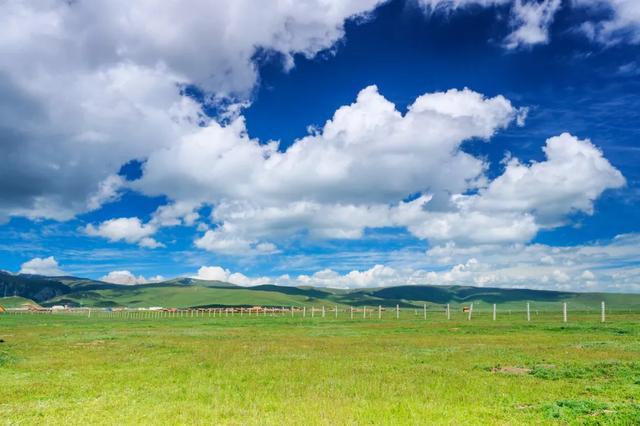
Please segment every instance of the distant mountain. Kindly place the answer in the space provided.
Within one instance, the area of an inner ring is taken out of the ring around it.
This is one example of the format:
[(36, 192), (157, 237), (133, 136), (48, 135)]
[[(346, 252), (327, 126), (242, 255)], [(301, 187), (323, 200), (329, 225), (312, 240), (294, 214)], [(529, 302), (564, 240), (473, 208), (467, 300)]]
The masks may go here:
[(162, 282), (140, 285), (117, 285), (89, 279), (74, 277), (51, 277), (0, 272), (0, 296), (17, 296), (30, 299), (45, 306), (64, 304), (75, 306), (108, 307), (146, 307), (151, 306), (186, 307), (251, 306), (257, 305), (270, 306), (312, 305), (373, 306), (393, 307), (397, 306), (422, 308), (425, 303), (429, 309), (441, 309), (445, 304), (462, 305), (474, 304), (474, 310), (488, 309), (495, 303), (506, 309), (522, 310), (527, 302), (531, 302), (534, 310), (557, 310), (560, 303), (567, 302), (575, 309), (598, 309), (601, 301), (605, 301), (610, 309), (640, 309), (640, 294), (582, 293), (519, 289), (491, 288), (460, 286), (409, 285), (393, 287), (346, 290), (306, 287), (288, 287), (272, 285), (261, 285), (253, 287), (241, 287), (226, 282), (201, 280), (190, 278), (178, 278)]

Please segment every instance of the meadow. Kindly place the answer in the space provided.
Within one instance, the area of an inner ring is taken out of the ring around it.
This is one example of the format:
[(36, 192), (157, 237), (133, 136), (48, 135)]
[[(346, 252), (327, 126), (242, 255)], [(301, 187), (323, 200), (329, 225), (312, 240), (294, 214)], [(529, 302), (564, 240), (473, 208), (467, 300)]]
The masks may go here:
[(472, 424), (640, 424), (640, 313), (611, 312), (603, 325), (597, 312), (570, 312), (569, 323), (563, 323), (561, 312), (535, 312), (528, 323), (523, 312), (501, 313), (494, 322), (489, 311), (478, 311), (470, 322), (457, 308), (449, 321), (442, 312), (428, 312), (426, 321), (420, 311), (402, 310), (399, 321), (393, 312), (385, 311), (382, 319), (372, 318), (327, 317), (251, 316), (115, 318), (107, 314), (0, 314), (0, 423), (10, 424)]

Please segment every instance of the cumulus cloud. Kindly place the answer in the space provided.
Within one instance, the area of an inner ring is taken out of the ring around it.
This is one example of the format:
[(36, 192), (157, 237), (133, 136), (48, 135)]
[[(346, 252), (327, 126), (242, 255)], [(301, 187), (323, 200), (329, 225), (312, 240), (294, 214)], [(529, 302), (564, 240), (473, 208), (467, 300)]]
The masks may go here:
[(227, 111), (233, 116), (246, 104), (258, 78), (255, 59), (263, 54), (281, 55), (287, 68), (293, 66), (293, 55), (299, 54), (309, 57), (331, 47), (343, 37), (345, 20), (364, 16), (376, 7), (378, 0), (278, 2), (265, 9), (256, 9), (254, 1), (197, 0), (186, 6), (175, 0), (159, 2), (117, 0), (75, 1), (43, 0), (0, 2), (0, 13), (0, 155), (5, 161), (0, 173), (0, 220), (13, 216), (66, 220), (117, 198), (119, 182), (114, 177), (121, 165), (133, 159), (144, 159), (149, 153), (193, 132), (209, 120), (202, 112), (202, 106), (184, 94), (184, 88), (192, 84), (203, 90), (207, 104), (228, 105)]
[(96, 226), (92, 224), (87, 225), (84, 230), (87, 235), (97, 237), (102, 237), (107, 239), (112, 242), (123, 241), (130, 243), (136, 243), (142, 247), (151, 248), (163, 247), (163, 245), (151, 237), (157, 230), (155, 226), (148, 224), (143, 224), (139, 218), (134, 217), (124, 218), (111, 219), (103, 222)]
[(640, 258), (637, 248), (640, 238), (639, 234), (625, 234), (616, 237), (610, 241), (605, 241), (573, 246), (552, 246), (541, 244), (516, 244), (506, 245), (490, 244), (470, 246), (462, 246), (451, 243), (433, 247), (427, 251), (427, 260), (443, 266), (461, 264), (472, 257), (487, 268), (470, 275), (465, 282), (469, 284), (483, 284), (502, 287), (539, 288), (543, 289), (636, 292), (640, 291)]
[(191, 278), (193, 278), (201, 280), (226, 282), (241, 286), (250, 286), (268, 284), (272, 282), (270, 278), (264, 277), (250, 278), (241, 273), (233, 273), (227, 269), (217, 266), (204, 266), (198, 269), (198, 273)]
[(252, 278), (240, 273), (234, 273), (220, 266), (203, 266), (193, 278), (228, 282), (245, 286), (264, 284), (273, 284), (287, 286), (308, 286), (338, 288), (362, 288), (404, 285), (467, 285), (483, 287), (530, 288), (563, 291), (597, 291), (640, 292), (640, 258), (637, 247), (640, 242), (640, 234), (617, 235), (613, 240), (573, 246), (561, 246), (557, 247), (541, 244), (488, 244), (469, 246), (461, 246), (451, 243), (433, 247), (426, 252), (426, 261), (433, 266), (420, 269), (406, 267), (377, 264), (368, 269), (355, 269), (342, 273), (326, 267), (312, 274), (288, 275)]
[(45, 258), (34, 258), (22, 264), (19, 273), (24, 274), (31, 274), (49, 276), (61, 276), (66, 274), (60, 267), (56, 259), (52, 256)]
[[(606, 190), (624, 185), (625, 179), (589, 140), (581, 140), (569, 134), (549, 138), (543, 148), (547, 160), (525, 164), (514, 158), (509, 159), (502, 174), (491, 181), (484, 175), (488, 165), (481, 159), (468, 154), (461, 149), (463, 142), (473, 138), (487, 140), (521, 116), (522, 112), (502, 96), (487, 98), (468, 89), (420, 95), (403, 116), (374, 86), (362, 89), (354, 103), (339, 108), (323, 127), (298, 140), (284, 152), (279, 150), (276, 142), (263, 143), (248, 136), (242, 118), (225, 125), (213, 123), (171, 147), (155, 152), (144, 165), (144, 175), (132, 186), (149, 195), (165, 194), (182, 206), (211, 205), (213, 226), (194, 242), (198, 248), (228, 254), (274, 253), (277, 249), (272, 240), (298, 235), (320, 238), (351, 239), (362, 238), (365, 228), (404, 227), (419, 238), (475, 243), (523, 242), (531, 240), (540, 229), (561, 226), (568, 215), (577, 212), (592, 214), (594, 201)], [(421, 194), (411, 201), (403, 201), (410, 194)]]
[(404, 115), (379, 93), (374, 85), (362, 90), (353, 104), (340, 107), (323, 127), (297, 141), (284, 152), (278, 150), (277, 143), (262, 143), (248, 136), (242, 118), (225, 125), (213, 123), (169, 148), (157, 151), (145, 162), (143, 177), (132, 186), (149, 195), (165, 194), (180, 202), (213, 204), (212, 220), (217, 227), (206, 232), (195, 244), (199, 247), (216, 251), (238, 252), (271, 248), (269, 238), (308, 232), (315, 238), (360, 238), (365, 227), (383, 227), (393, 223), (394, 206), (409, 194), (428, 191), (432, 208), (445, 208), (451, 194), (461, 193), (484, 184), (485, 162), (460, 150), (463, 141), (475, 138), (486, 140), (515, 120), (521, 111), (502, 96), (487, 98), (468, 89), (425, 94), (417, 98)]
[(145, 284), (164, 281), (164, 277), (159, 275), (146, 279), (144, 276), (140, 275), (136, 277), (134, 274), (127, 270), (117, 270), (108, 273), (107, 275), (101, 277), (100, 280), (109, 283), (123, 285), (130, 285)]
[(557, 11), (561, 5), (561, 0), (544, 0), (541, 2), (525, 2), (522, 0), (516, 0), (512, 10), (512, 24), (517, 28), (505, 38), (505, 46), (510, 49), (516, 48), (523, 45), (528, 46), (539, 44), (546, 44), (549, 40), (549, 28)]

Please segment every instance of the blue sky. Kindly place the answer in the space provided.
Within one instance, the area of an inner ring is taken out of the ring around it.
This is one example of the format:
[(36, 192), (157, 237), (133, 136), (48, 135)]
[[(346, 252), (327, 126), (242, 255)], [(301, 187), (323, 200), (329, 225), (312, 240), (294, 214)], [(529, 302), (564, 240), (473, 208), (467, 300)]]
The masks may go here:
[[(0, 44), (0, 142), (7, 167), (0, 177), (0, 268), (11, 271), (78, 275), (126, 284), (186, 275), (250, 285), (267, 282), (351, 287), (408, 283), (487, 285), (582, 290), (640, 291), (639, 215), (640, 185), (640, 61), (640, 9), (633, 1), (423, 1), (347, 2), (332, 7), (288, 10), (283, 6), (260, 17), (241, 1), (235, 14), (204, 0), (187, 11), (168, 5), (138, 31), (127, 2), (65, 3), (52, 1), (44, 11), (28, 5), (2, 5), (7, 42)], [(116, 18), (128, 15), (132, 28), (120, 28)]]

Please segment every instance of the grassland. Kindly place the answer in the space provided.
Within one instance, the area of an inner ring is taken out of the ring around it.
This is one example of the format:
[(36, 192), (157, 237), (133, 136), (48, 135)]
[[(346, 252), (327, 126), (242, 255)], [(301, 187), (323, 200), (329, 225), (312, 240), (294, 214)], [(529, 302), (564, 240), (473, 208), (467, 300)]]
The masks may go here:
[(0, 297), (0, 306), (10, 309), (23, 307), (27, 305), (38, 306), (38, 304), (33, 301), (29, 299), (17, 296), (12, 296), (10, 297)]
[(392, 311), (385, 311), (383, 320), (341, 317), (307, 318), (285, 316), (116, 319), (100, 315), (40, 314), (0, 315), (0, 423), (15, 424), (456, 424), (640, 424), (640, 314), (611, 313), (606, 324), (601, 324), (597, 313), (571, 312), (569, 323), (563, 324), (558, 312), (538, 312), (528, 324), (521, 312), (502, 313), (494, 323), (489, 313), (479, 310), (470, 322), (457, 309), (449, 322), (441, 312), (428, 312), (427, 320), (408, 308), (397, 321)]

